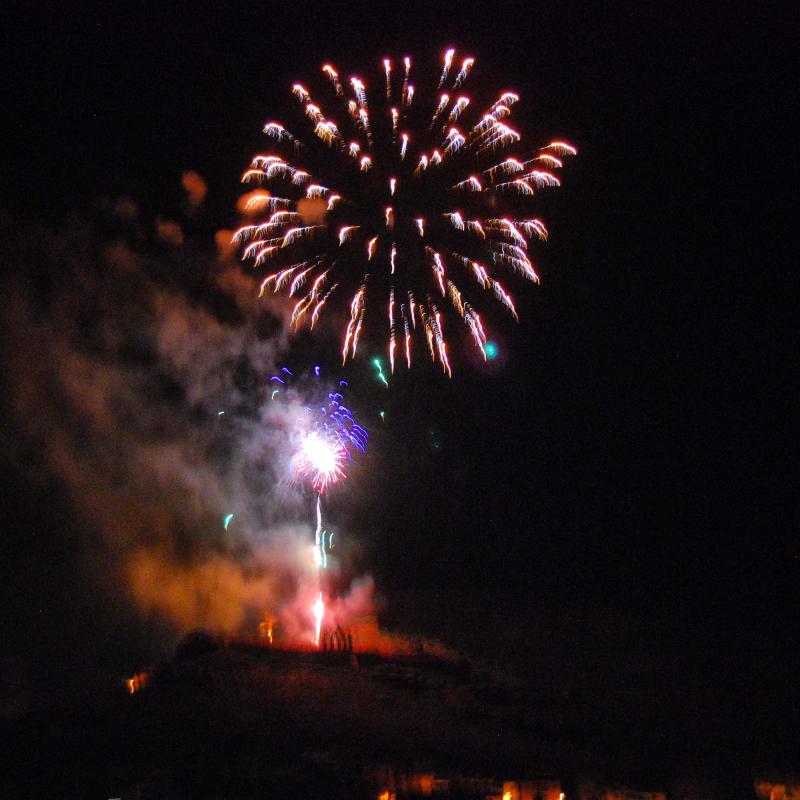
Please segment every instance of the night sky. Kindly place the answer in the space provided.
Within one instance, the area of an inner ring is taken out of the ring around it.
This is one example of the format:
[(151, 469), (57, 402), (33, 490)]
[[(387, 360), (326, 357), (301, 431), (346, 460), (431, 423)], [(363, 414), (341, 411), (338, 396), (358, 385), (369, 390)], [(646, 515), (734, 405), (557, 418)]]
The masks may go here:
[[(550, 241), (538, 250), (542, 285), (518, 291), (521, 322), (491, 311), (501, 355), (496, 371), (477, 370), (458, 343), (452, 381), (424, 364), (382, 389), (364, 359), (344, 370), (356, 390), (352, 401), (372, 433), (369, 469), (357, 470), (330, 512), (360, 541), (359, 565), (374, 576), (387, 624), (488, 655), (512, 653), (524, 670), (526, 653), (556, 643), (563, 660), (586, 651), (578, 626), (560, 628), (560, 619), (601, 620), (585, 636), (599, 647), (617, 626), (634, 626), (621, 657), (644, 650), (668, 653), (679, 674), (711, 676), (722, 686), (710, 713), (746, 695), (765, 713), (797, 698), (789, 662), (796, 663), (800, 576), (796, 439), (791, 432), (797, 391), (791, 388), (797, 282), (781, 222), (788, 205), (780, 186), (795, 144), (775, 123), (792, 98), (789, 33), (798, 20), (726, 4), (642, 8), (517, 4), (392, 7), (255, 4), (239, 8), (142, 3), (71, 12), (19, 6), (7, 22), (5, 128), (0, 205), (2, 274), (36, 287), (42, 244), (86, 223), (111, 240), (102, 210), (122, 194), (136, 201), (143, 219), (181, 218), (192, 255), (165, 261), (172, 281), (220, 315), (198, 265), (213, 250), (216, 230), (236, 227), (240, 173), (265, 145), (260, 126), (291, 107), (290, 83), (314, 79), (322, 62), (378, 76), (381, 57), (410, 55), (435, 70), (447, 45), (477, 57), (471, 81), (490, 89), (515, 88), (523, 98), (514, 118), (530, 144), (563, 137), (580, 151), (564, 170), (562, 188), (543, 195), (536, 208), (550, 228)], [(6, 353), (3, 406), (2, 607), (5, 673), (34, 688), (54, 659), (119, 667), (158, 655), (164, 636), (83, 575), (87, 549), (74, 499), (39, 458), (34, 424), (20, 425), (11, 398), (21, 361)], [(299, 335), (284, 361), (315, 359), (337, 370), (338, 340)], [(208, 183), (208, 197), (195, 215), (182, 217), (181, 171), (195, 169)]]

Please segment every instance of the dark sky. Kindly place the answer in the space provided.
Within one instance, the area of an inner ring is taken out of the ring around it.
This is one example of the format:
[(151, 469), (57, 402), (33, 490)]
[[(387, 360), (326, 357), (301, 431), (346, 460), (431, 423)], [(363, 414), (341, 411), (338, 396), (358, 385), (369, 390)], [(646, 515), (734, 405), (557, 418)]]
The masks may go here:
[[(214, 230), (234, 225), (239, 174), (261, 144), (260, 124), (286, 106), (290, 82), (310, 77), (328, 58), (347, 69), (373, 70), (386, 53), (436, 62), (445, 45), (475, 54), (487, 85), (519, 88), (529, 141), (563, 136), (581, 151), (565, 172), (564, 186), (540, 204), (552, 237), (541, 253), (542, 285), (524, 294), (521, 323), (500, 322), (505, 367), (489, 377), (471, 368), (463, 356), (452, 382), (424, 368), (398, 380), (390, 400), (365, 381), (364, 414), (390, 403), (389, 427), (373, 435), (377, 472), (360, 478), (358, 507), (347, 511), (364, 534), (368, 562), (397, 622), (399, 598), (420, 597), (458, 618), (464, 602), (524, 625), (530, 610), (543, 603), (611, 608), (698, 643), (711, 631), (754, 646), (755, 636), (795, 643), (800, 576), (796, 443), (789, 428), (796, 397), (789, 381), (797, 284), (779, 223), (787, 204), (780, 186), (794, 147), (774, 121), (792, 101), (789, 32), (798, 20), (731, 4), (575, 7), (569, 4), (467, 4), (381, 5), (253, 4), (245, 5), (101, 4), (94, 11), (19, 7), (8, 16), (6, 128), (0, 205), (12, 218), (58, 225), (75, 215), (89, 215), (98, 198), (128, 194), (150, 213), (175, 213), (181, 200), (180, 171), (195, 168), (209, 183), (209, 198), (192, 226), (211, 250)], [(20, 573), (20, 562), (37, 562), (34, 542), (42, 536), (49, 554), (60, 552), (55, 520), (31, 498), (24, 473), (5, 465), (17, 494), (8, 501), (5, 564), (24, 581), (49, 583), (41, 566)], [(60, 616), (69, 617), (69, 581), (60, 577)], [(4, 420), (6, 441), (16, 433)]]

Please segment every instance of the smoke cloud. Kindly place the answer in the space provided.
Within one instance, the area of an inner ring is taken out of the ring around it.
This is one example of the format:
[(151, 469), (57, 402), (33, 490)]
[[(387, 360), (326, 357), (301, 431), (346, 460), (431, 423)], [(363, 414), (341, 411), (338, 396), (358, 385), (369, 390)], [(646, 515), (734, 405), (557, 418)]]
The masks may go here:
[[(41, 470), (62, 488), (87, 540), (93, 579), (145, 617), (163, 620), (178, 634), (199, 626), (223, 633), (254, 628), (267, 612), (274, 614), (285, 635), (305, 640), (312, 629), (310, 611), (315, 585), (310, 498), (287, 479), (303, 405), (270, 402), (268, 378), (288, 344), (283, 310), (258, 297), (258, 284), (233, 261), (218, 239), (219, 254), (206, 253), (184, 237), (178, 224), (158, 220), (155, 240), (130, 200), (111, 205), (109, 218), (49, 229), (2, 219), (2, 232), (12, 269), (3, 284), (2, 330), (9, 406), (19, 448), (38, 451)], [(360, 581), (331, 606), (331, 619), (346, 625), (350, 617), (371, 613), (373, 591), (370, 580)], [(127, 224), (125, 237), (112, 227), (120, 224), (120, 207)], [(222, 519), (234, 515), (226, 529)]]
[(182, 173), (181, 182), (187, 196), (186, 201), (191, 210), (196, 210), (201, 205), (207, 194), (207, 186), (203, 178), (195, 170), (187, 170)]
[(159, 239), (163, 242), (171, 244), (175, 246), (181, 246), (184, 242), (184, 235), (180, 224), (172, 220), (163, 219), (159, 217), (156, 221), (156, 231)]

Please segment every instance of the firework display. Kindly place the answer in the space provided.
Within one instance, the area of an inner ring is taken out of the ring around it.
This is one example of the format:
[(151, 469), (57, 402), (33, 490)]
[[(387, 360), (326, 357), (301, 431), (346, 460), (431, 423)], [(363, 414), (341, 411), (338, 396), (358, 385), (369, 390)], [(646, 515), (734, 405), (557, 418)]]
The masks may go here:
[[(472, 57), (458, 58), (451, 48), (434, 71), (421, 69), (418, 81), (407, 56), (398, 65), (387, 57), (375, 79), (342, 76), (333, 64), (323, 64), (319, 92), (294, 83), (296, 125), (269, 120), (264, 127), (271, 148), (254, 157), (242, 180), (255, 186), (247, 196), (246, 210), (252, 221), (236, 231), (232, 239), (242, 247), (242, 258), (266, 273), (260, 278), (260, 294), (284, 292), (295, 299), (289, 322), (295, 329), (306, 323), (313, 330), (323, 313), (342, 322), (341, 363), (357, 355), (360, 343), (377, 335), (386, 342), (385, 356), (370, 355), (369, 370), (386, 390), (399, 362), (411, 368), (416, 347), (453, 375), (445, 330), (454, 319), (486, 362), (498, 359), (500, 351), (480, 313), (487, 294), (518, 321), (518, 314), (511, 292), (515, 280), (540, 281), (531, 255), (536, 242), (548, 239), (547, 227), (532, 211), (538, 193), (561, 184), (556, 174), (567, 156), (577, 155), (574, 147), (560, 139), (533, 150), (522, 145), (522, 134), (509, 123), (519, 96), (512, 91), (486, 93), (474, 103), (462, 90), (475, 64)], [(343, 479), (354, 453), (364, 451), (368, 435), (343, 403), (344, 380), (333, 390), (298, 391), (294, 373), (285, 366), (270, 378), (272, 400), (317, 397), (301, 416), (291, 464), (293, 476), (313, 490), (315, 508), (314, 591), (307, 614), (318, 647), (326, 609), (325, 570), (331, 543), (323, 526), (323, 495)]]
[[(539, 282), (530, 252), (532, 241), (547, 239), (547, 227), (530, 212), (533, 195), (561, 184), (555, 173), (576, 148), (559, 140), (531, 152), (521, 146), (522, 135), (508, 124), (518, 95), (508, 90), (492, 96), (482, 113), (472, 114), (472, 100), (461, 91), (475, 63), (470, 56), (459, 60), (452, 49), (445, 52), (440, 72), (420, 74), (420, 92), (415, 89), (411, 59), (384, 60), (380, 84), (354, 77), (344, 78), (331, 63), (322, 66), (322, 79), (328, 86), (325, 107), (337, 106), (336, 119), (323, 110), (323, 102), (300, 82), (291, 87), (308, 133), (292, 132), (277, 121), (268, 121), (264, 129), (274, 148), (254, 158), (242, 181), (264, 186), (249, 199), (250, 208), (264, 213), (264, 220), (239, 228), (233, 239), (243, 244), (243, 258), (268, 272), (261, 282), (261, 293), (285, 291), (296, 299), (291, 316), (293, 326), (315, 326), (327, 304), (342, 303), (345, 317), (341, 354), (344, 362), (355, 356), (367, 325), (385, 331), (389, 371), (394, 372), (397, 361), (412, 365), (415, 333), (430, 356), (450, 376), (451, 366), (445, 330), (448, 315), (457, 317), (484, 358), (488, 358), (486, 326), (477, 308), (488, 293), (517, 320), (517, 311), (506, 282), (516, 277)], [(338, 457), (327, 458), (324, 484), (338, 479)]]
[[(323, 397), (307, 406), (304, 415), (297, 421), (301, 430), (299, 446), (292, 460), (292, 470), (297, 477), (308, 482), (315, 493), (315, 512), (316, 516), (314, 558), (318, 589), (311, 612), (314, 623), (314, 643), (319, 646), (321, 628), (325, 612), (325, 604), (321, 584), (320, 571), (326, 568), (332, 535), (326, 544), (326, 532), (323, 526), (322, 513), (322, 495), (334, 484), (346, 477), (345, 466), (355, 452), (364, 452), (367, 444), (368, 435), (365, 429), (356, 423), (351, 412), (343, 403), (344, 398), (341, 390), (323, 391)], [(282, 367), (279, 373), (270, 377), (270, 383), (275, 386), (271, 394), (273, 401), (283, 388), (289, 386), (295, 375), (286, 367)], [(315, 378), (320, 379), (320, 368), (314, 367)], [(337, 388), (342, 389), (347, 388), (347, 382), (342, 380)]]
[(340, 392), (329, 392), (324, 402), (314, 409), (307, 409), (310, 419), (310, 429), (303, 438), (300, 450), (295, 457), (294, 466), (297, 473), (310, 481), (315, 491), (321, 494), (332, 484), (345, 477), (345, 464), (352, 456), (352, 451), (364, 452), (368, 437), (364, 428), (357, 424), (348, 408), (342, 404), (343, 396)]

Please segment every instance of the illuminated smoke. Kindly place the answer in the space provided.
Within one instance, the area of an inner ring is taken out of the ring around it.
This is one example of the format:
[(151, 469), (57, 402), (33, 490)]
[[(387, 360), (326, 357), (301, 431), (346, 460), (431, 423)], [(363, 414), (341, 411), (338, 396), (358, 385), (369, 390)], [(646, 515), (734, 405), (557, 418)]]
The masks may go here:
[(156, 229), (158, 237), (161, 241), (178, 247), (184, 244), (184, 235), (180, 224), (172, 220), (161, 219), (160, 216), (156, 221)]
[[(8, 262), (25, 267), (3, 275), (4, 306), (0, 320), (10, 417), (16, 430), (8, 451), (22, 463), (36, 452), (35, 471), (62, 491), (83, 537), (69, 546), (84, 557), (85, 583), (93, 588), (99, 608), (107, 605), (103, 598), (130, 603), (146, 619), (157, 619), (176, 634), (196, 627), (229, 632), (251, 628), (271, 610), (283, 635), (300, 639), (313, 629), (308, 614), (316, 584), (312, 526), (308, 523), (307, 501), (290, 479), (296, 420), (305, 410), (299, 402), (285, 408), (269, 402), (267, 378), (286, 342), (286, 320), (280, 309), (258, 300), (253, 278), (195, 247), (154, 251), (153, 224), (139, 214), (124, 221), (134, 232), (128, 241), (98, 232), (104, 225), (75, 223), (53, 230), (1, 220)], [(189, 276), (190, 292), (181, 289), (174, 275)], [(147, 241), (143, 251), (129, 241)]]
[(195, 170), (187, 170), (182, 173), (181, 180), (182, 185), (187, 195), (186, 199), (189, 206), (192, 210), (196, 210), (201, 205), (207, 194), (207, 186), (203, 178)]

